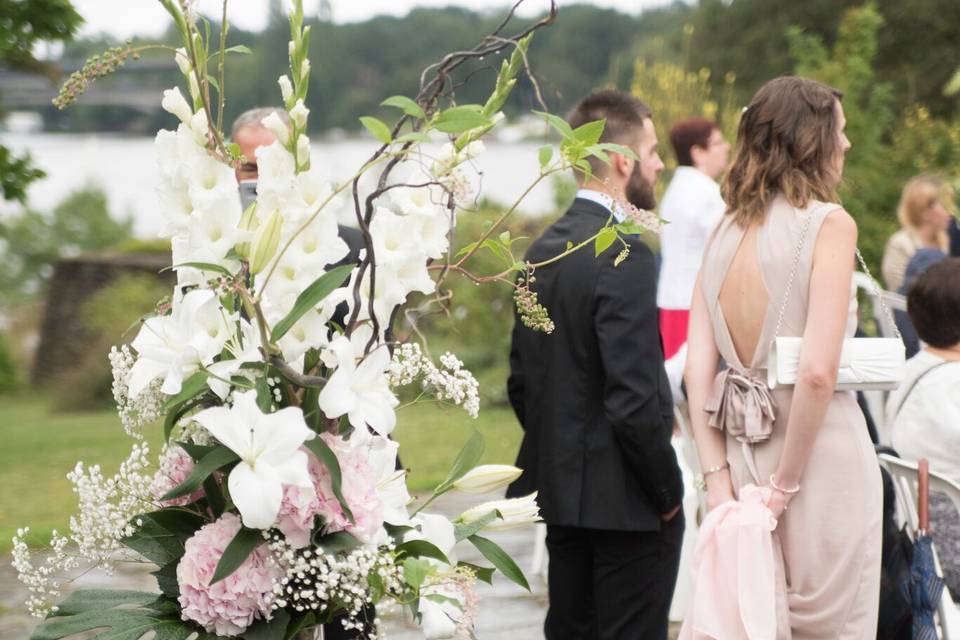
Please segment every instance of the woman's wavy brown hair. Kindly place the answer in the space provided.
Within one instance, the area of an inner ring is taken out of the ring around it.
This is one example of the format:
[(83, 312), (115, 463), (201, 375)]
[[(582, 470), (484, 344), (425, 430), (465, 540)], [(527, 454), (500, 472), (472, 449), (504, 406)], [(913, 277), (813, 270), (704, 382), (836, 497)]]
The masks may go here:
[(728, 213), (743, 227), (762, 219), (775, 196), (781, 192), (794, 207), (805, 207), (812, 198), (829, 202), (839, 202), (835, 187), (840, 178), (835, 175), (840, 146), (834, 105), (842, 98), (842, 92), (816, 81), (796, 76), (783, 76), (767, 82), (755, 94), (740, 120), (733, 161), (721, 187)]

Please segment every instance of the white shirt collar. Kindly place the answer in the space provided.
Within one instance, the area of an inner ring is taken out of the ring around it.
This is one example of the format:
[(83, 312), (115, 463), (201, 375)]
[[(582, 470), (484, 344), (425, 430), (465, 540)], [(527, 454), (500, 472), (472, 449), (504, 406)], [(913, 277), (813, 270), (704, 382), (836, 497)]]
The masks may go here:
[(596, 190), (585, 188), (579, 188), (576, 194), (576, 198), (588, 200), (599, 204), (611, 212), (618, 223), (622, 223), (626, 219), (626, 215), (613, 198), (607, 194)]

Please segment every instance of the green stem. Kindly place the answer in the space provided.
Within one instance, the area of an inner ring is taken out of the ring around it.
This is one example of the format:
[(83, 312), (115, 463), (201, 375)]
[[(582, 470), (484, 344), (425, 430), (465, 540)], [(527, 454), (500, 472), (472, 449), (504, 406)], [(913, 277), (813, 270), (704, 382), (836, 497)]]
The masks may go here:
[(228, 28), (227, 15), (227, 6), (228, 0), (223, 0), (220, 41), (220, 54), (218, 64), (218, 80), (219, 84), (218, 97), (218, 112), (217, 116), (216, 129), (222, 131), (225, 100), (225, 53)]

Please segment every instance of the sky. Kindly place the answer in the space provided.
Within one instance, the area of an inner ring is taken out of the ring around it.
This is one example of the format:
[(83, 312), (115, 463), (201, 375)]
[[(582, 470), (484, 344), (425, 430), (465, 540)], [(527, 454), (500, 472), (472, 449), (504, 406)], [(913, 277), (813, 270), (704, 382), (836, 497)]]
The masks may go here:
[[(154, 36), (162, 32), (168, 23), (168, 16), (157, 0), (72, 0), (73, 5), (86, 20), (80, 35), (89, 35), (105, 32), (120, 38), (133, 35)], [(455, 5), (477, 10), (497, 10), (507, 7), (505, 0), (328, 0), (334, 21), (339, 22), (361, 21), (380, 14), (404, 15), (414, 7), (435, 7)], [(264, 27), (269, 0), (230, 0), (228, 4), (228, 19), (239, 28), (254, 30)], [(616, 9), (635, 15), (644, 9), (670, 4), (670, 0), (577, 0), (578, 2)], [(220, 0), (197, 0), (201, 13), (218, 16), (222, 6)], [(539, 13), (549, 7), (549, 0), (526, 0), (522, 6), (526, 14)], [(304, 0), (305, 13), (317, 12), (321, 0)], [(561, 11), (564, 4), (574, 4), (572, 0), (557, 0)]]

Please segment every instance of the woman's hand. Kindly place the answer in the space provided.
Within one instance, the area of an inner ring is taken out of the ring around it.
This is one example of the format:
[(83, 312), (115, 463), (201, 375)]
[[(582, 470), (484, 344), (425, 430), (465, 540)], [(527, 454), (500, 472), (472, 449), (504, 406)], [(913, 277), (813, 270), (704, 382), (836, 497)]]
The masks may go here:
[(726, 502), (735, 500), (731, 479), (728, 469), (724, 469), (706, 476), (705, 481), (707, 488), (707, 509), (708, 513), (718, 506)]
[(793, 494), (787, 494), (780, 490), (771, 487), (771, 495), (766, 505), (771, 512), (774, 518), (778, 520), (780, 519), (784, 511), (786, 511), (790, 501), (793, 497)]

